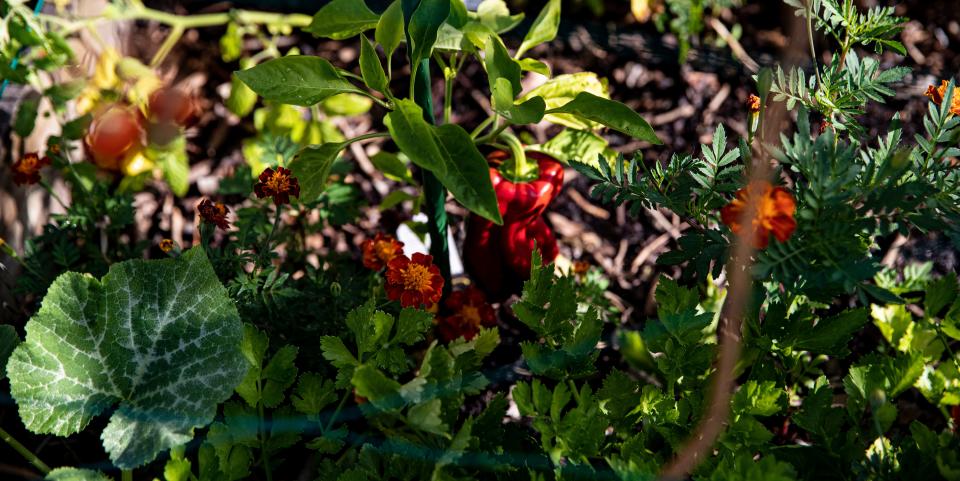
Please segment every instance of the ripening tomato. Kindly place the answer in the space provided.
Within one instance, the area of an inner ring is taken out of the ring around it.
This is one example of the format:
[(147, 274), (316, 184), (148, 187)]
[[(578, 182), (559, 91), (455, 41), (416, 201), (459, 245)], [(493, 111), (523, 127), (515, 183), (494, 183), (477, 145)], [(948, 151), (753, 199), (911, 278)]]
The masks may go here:
[(183, 91), (175, 88), (160, 88), (151, 95), (149, 101), (149, 110), (151, 119), (157, 122), (166, 123), (174, 123), (183, 127), (189, 126), (195, 119), (197, 113), (196, 102), (194, 98)]
[(142, 149), (144, 132), (141, 126), (137, 112), (129, 106), (114, 105), (96, 116), (90, 126), (85, 140), (86, 146), (94, 161), (99, 167), (109, 170), (119, 170), (128, 158), (134, 155)]

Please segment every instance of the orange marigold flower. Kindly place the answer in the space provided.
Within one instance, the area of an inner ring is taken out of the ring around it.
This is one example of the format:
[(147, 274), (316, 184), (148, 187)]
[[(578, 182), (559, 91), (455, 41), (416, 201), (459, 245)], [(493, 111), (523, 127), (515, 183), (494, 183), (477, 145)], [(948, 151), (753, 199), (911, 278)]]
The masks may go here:
[(165, 253), (169, 253), (174, 249), (175, 245), (174, 240), (167, 238), (163, 238), (159, 243), (159, 248)]
[(362, 244), (362, 260), (364, 267), (376, 271), (383, 269), (392, 260), (398, 255), (402, 255), (404, 243), (398, 241), (393, 236), (381, 233), (377, 233), (375, 238), (365, 240)]
[(474, 286), (470, 286), (466, 289), (451, 293), (445, 302), (447, 309), (451, 311), (451, 315), (439, 319), (437, 328), (441, 337), (448, 342), (461, 337), (467, 340), (473, 339), (480, 331), (481, 327), (493, 327), (497, 325), (495, 312), (492, 306), (487, 302), (483, 292)]
[(39, 172), (41, 168), (51, 164), (50, 158), (46, 157), (40, 158), (37, 153), (28, 153), (12, 165), (13, 173), (14, 184), (21, 185), (35, 184), (41, 180)]
[(573, 273), (579, 277), (582, 277), (589, 271), (590, 265), (587, 261), (575, 261), (572, 266)]
[[(925, 93), (928, 98), (937, 105), (941, 105), (944, 99), (947, 95), (947, 91), (950, 82), (946, 80), (942, 80), (940, 88), (930, 85)], [(951, 100), (950, 113), (954, 115), (960, 115), (960, 95), (956, 92), (954, 92)]]
[[(792, 195), (781, 187), (775, 187), (765, 181), (754, 181), (748, 187), (741, 189), (737, 192), (733, 201), (721, 210), (722, 222), (728, 226), (736, 234), (748, 235), (752, 236), (754, 246), (758, 249), (764, 249), (768, 244), (769, 236), (772, 232), (779, 242), (784, 242), (791, 236), (797, 225), (794, 216), (796, 208), (795, 201)], [(750, 232), (743, 232), (742, 218), (747, 209), (752, 198), (757, 198), (756, 215), (751, 222)]]
[(748, 97), (746, 104), (748, 108), (751, 113), (759, 113), (761, 106), (761, 100), (759, 96), (752, 94)]
[(290, 204), (290, 196), (299, 197), (300, 190), (300, 186), (297, 178), (291, 176), (291, 171), (282, 167), (277, 167), (277, 169), (267, 168), (260, 174), (258, 183), (254, 187), (254, 191), (258, 198), (273, 197), (274, 201), (277, 205)]
[(230, 228), (230, 225), (226, 218), (227, 214), (229, 213), (229, 209), (221, 202), (214, 202), (209, 199), (203, 199), (199, 204), (197, 208), (199, 214), (204, 222), (210, 223), (215, 225), (222, 229), (226, 230)]
[(399, 300), (402, 307), (415, 307), (428, 306), (440, 301), (444, 280), (437, 266), (433, 265), (432, 256), (414, 252), (412, 259), (402, 254), (395, 257), (387, 264), (386, 283), (386, 289), (388, 298), (395, 301)]

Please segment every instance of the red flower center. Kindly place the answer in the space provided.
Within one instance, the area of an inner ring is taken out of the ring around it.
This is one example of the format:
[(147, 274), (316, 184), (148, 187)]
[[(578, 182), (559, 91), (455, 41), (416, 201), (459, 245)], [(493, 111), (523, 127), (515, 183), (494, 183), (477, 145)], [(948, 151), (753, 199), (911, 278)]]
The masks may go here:
[(288, 191), (290, 187), (290, 180), (288, 176), (283, 174), (279, 170), (274, 172), (270, 178), (266, 183), (266, 185), (271, 191), (279, 193)]
[(17, 171), (24, 174), (29, 174), (35, 172), (38, 168), (38, 158), (33, 155), (25, 155), (22, 159), (16, 166)]
[(427, 266), (416, 263), (409, 263), (401, 272), (401, 276), (403, 283), (404, 290), (413, 290), (423, 292), (431, 288), (431, 281), (432, 275)]
[(480, 326), (482, 322), (482, 318), (478, 307), (471, 305), (466, 305), (461, 309), (460, 313), (463, 318), (469, 325), (474, 326)]
[(375, 242), (374, 249), (377, 257), (386, 264), (396, 256), (397, 251), (392, 240), (383, 240)]

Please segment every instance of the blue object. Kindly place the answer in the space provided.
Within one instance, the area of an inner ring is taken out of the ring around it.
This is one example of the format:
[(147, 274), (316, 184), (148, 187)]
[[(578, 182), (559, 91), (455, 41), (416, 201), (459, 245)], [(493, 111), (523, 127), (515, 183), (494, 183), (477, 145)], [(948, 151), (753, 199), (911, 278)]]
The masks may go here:
[[(26, 48), (25, 47), (20, 49), (14, 57), (10, 64), (10, 68), (14, 69), (18, 66), (19, 62), (20, 55), (24, 52)], [(36, 18), (42, 10), (44, 4), (44, 0), (38, 0), (33, 13)], [(0, 88), (0, 97), (2, 97), (9, 83), (9, 79), (4, 79)]]

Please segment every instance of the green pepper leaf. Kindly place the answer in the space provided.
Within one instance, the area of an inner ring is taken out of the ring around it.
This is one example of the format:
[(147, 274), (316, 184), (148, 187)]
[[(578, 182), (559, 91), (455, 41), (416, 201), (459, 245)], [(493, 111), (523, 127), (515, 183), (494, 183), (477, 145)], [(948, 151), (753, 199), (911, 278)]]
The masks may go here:
[(324, 59), (312, 56), (289, 56), (268, 61), (246, 70), (237, 71), (236, 75), (257, 94), (268, 100), (281, 103), (302, 106), (311, 106), (327, 98), (340, 93), (366, 94), (346, 80), (334, 66)]
[(37, 96), (29, 96), (22, 100), (16, 112), (13, 127), (15, 133), (21, 137), (27, 137), (33, 132), (39, 108), (39, 104), (41, 97)]
[(384, 12), (381, 16), (376, 27), (375, 34), (375, 38), (376, 42), (383, 46), (388, 62), (404, 38), (404, 21), (401, 0), (395, 0)]
[(289, 167), (293, 175), (299, 180), (301, 188), (300, 200), (306, 203), (315, 202), (324, 191), (329, 178), (331, 169), (340, 151), (345, 147), (344, 143), (329, 142), (316, 146), (307, 146), (290, 162)]
[(543, 43), (553, 40), (556, 36), (559, 29), (561, 4), (560, 0), (549, 0), (533, 23), (517, 51), (516, 56), (518, 58), (531, 48)]
[(415, 182), (412, 173), (407, 165), (398, 155), (384, 151), (380, 151), (369, 158), (376, 169), (380, 170), (387, 178), (392, 180), (414, 184)]
[(504, 78), (498, 78), (492, 88), (492, 94), (493, 100), (492, 105), (495, 111), (511, 123), (518, 125), (536, 123), (543, 119), (544, 114), (546, 107), (544, 100), (540, 97), (534, 97), (520, 104), (515, 104), (512, 94), (513, 90), (508, 80)]
[(424, 120), (422, 109), (410, 100), (404, 99), (397, 101), (396, 110), (386, 115), (385, 122), (392, 137), (398, 146), (415, 164), (434, 173), (443, 185), (468, 209), (498, 224), (502, 223), (497, 200), (490, 181), (487, 163), (483, 156), (477, 149), (468, 133), (458, 126), (450, 124), (438, 127), (431, 126)]
[(305, 30), (315, 36), (339, 40), (350, 38), (377, 26), (380, 17), (369, 9), (363, 0), (333, 0), (322, 8), (315, 14), (311, 23)]
[(647, 141), (658, 145), (662, 143), (657, 137), (652, 128), (640, 115), (622, 103), (613, 100), (607, 99), (585, 92), (581, 92), (570, 102), (560, 107), (549, 110), (547, 113), (554, 114), (560, 113), (570, 114), (596, 122), (637, 139)]
[(243, 82), (239, 78), (235, 73), (231, 77), (231, 88), (229, 96), (225, 101), (225, 105), (229, 111), (240, 117), (244, 117), (251, 113), (256, 104), (258, 98), (256, 93)]
[(388, 93), (388, 79), (381, 63), (375, 47), (366, 36), (361, 34), (361, 49), (359, 62), (363, 79), (367, 86), (374, 90), (384, 93)]
[(194, 429), (212, 422), (217, 404), (226, 400), (243, 377), (247, 367), (240, 349), (242, 327), (236, 307), (218, 279), (202, 248), (194, 248), (175, 259), (147, 261), (134, 260), (113, 264), (102, 280), (69, 271), (56, 279), (44, 297), (40, 311), (26, 324), (27, 340), (15, 349), (7, 367), (13, 396), (25, 426), (33, 432), (65, 436), (81, 431), (93, 418), (117, 406), (100, 438), (114, 465), (126, 470), (149, 463), (162, 451), (192, 440)]
[(409, 59), (412, 65), (425, 58), (429, 58), (432, 53), (432, 49), (437, 39), (439, 29), (450, 13), (450, 0), (421, 0), (416, 9), (411, 16), (407, 28), (407, 35), (409, 43)]
[(502, 42), (497, 37), (493, 37), (486, 44), (485, 66), (487, 70), (489, 85), (493, 88), (499, 79), (506, 79), (511, 87), (510, 96), (511, 101), (522, 91), (521, 76), (521, 65), (511, 57)]
[(446, 153), (447, 166), (444, 175), (437, 175), (440, 181), (454, 196), (462, 204), (471, 211), (499, 225), (503, 222), (500, 213), (498, 201), (489, 174), (489, 168), (486, 160), (476, 147), (470, 135), (460, 125), (446, 124), (435, 128), (435, 133)]

